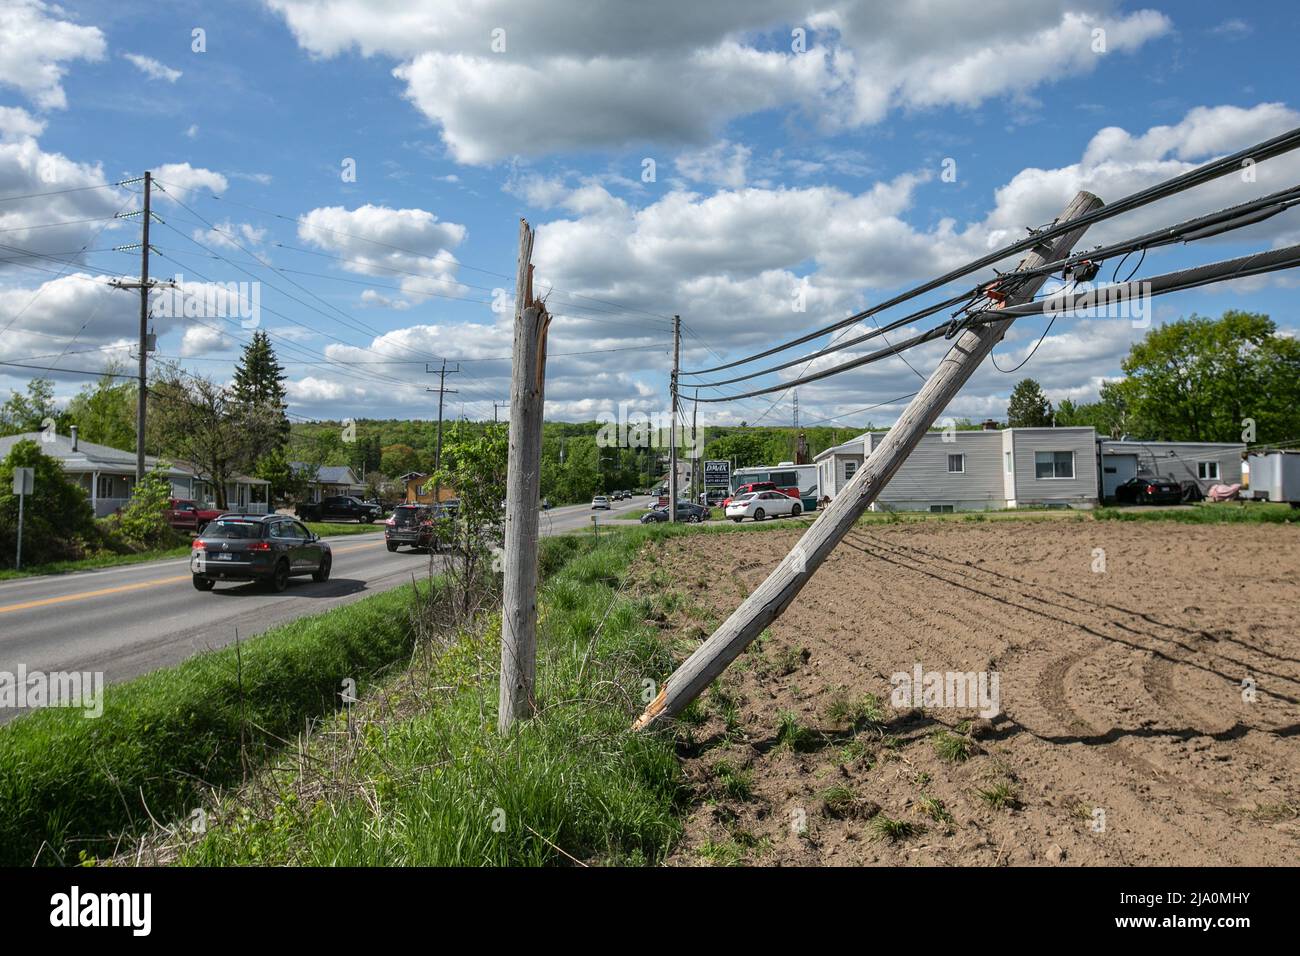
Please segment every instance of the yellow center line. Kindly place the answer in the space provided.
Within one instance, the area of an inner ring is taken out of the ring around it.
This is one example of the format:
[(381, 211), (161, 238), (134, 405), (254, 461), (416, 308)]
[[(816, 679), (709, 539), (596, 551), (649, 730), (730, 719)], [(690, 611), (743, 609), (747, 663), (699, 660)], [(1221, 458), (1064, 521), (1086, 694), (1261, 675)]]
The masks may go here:
[(0, 606), (0, 613), (12, 612), (111, 594), (132, 591), (160, 585), (188, 580), (191, 575), (184, 575), (147, 581), (55, 597), (41, 599), (15, 604)]
[[(137, 590), (189, 580), (191, 575), (187, 574), (182, 576), (174, 576), (94, 590), (0, 606), (0, 614), (23, 610)], [(333, 554), (345, 553), (373, 546), (375, 541), (343, 548), (331, 548)]]

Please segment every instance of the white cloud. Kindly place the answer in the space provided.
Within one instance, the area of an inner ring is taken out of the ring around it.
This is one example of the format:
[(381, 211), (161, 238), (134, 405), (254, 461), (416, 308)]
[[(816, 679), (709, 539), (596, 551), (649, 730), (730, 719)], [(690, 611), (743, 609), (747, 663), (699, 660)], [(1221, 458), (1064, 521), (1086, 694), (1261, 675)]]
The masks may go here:
[(16, 88), (42, 109), (64, 109), (68, 102), (61, 82), (66, 72), (65, 63), (76, 60), (98, 61), (103, 57), (106, 47), (105, 39), (99, 28), (83, 26), (60, 18), (65, 15), (61, 8), (36, 0), (7, 0), (0, 8), (0, 83)]
[[(839, 0), (814, 0), (801, 12), (778, 0), (669, 0), (647, 7), (562, 0), (526, 5), (497, 0), (473, 4), (427, 0), (395, 5), (380, 17), (362, 0), (266, 0), (285, 19), (301, 45), (317, 56), (334, 56), (351, 49), (400, 61), (393, 74), (406, 84), (406, 97), (438, 126), (449, 152), (460, 162), (482, 164), (513, 156), (653, 143), (704, 146), (732, 119), (772, 108), (795, 108), (829, 130), (878, 124), (891, 110), (975, 105), (998, 96), (1023, 96), (1039, 85), (1095, 70), (1105, 57), (1130, 53), (1172, 29), (1168, 18), (1151, 10), (1112, 15), (1110, 0), (1000, 0), (992, 5), (949, 0), (881, 5)], [(791, 27), (812, 28), (805, 52), (792, 49)], [(491, 50), (493, 30), (505, 30), (505, 51)], [(1097, 53), (1096, 31), (1103, 31), (1105, 53)]]
[(430, 294), (463, 295), (467, 290), (454, 280), (458, 262), (450, 250), (462, 242), (468, 232), (463, 225), (439, 220), (434, 213), (421, 209), (397, 209), (368, 204), (351, 210), (339, 206), (315, 208), (299, 219), (298, 235), (305, 242), (339, 256), (341, 268), (359, 274), (384, 278), (399, 285), (406, 296), (412, 297)]
[(168, 191), (172, 186), (177, 187), (180, 194), (179, 198), (188, 203), (194, 198), (190, 193), (194, 191), (208, 191), (218, 195), (226, 191), (229, 185), (227, 177), (218, 172), (201, 167), (193, 167), (189, 162), (161, 164), (153, 169), (153, 178), (161, 184), (162, 190), (159, 194), (170, 201)]
[(229, 347), (232, 340), (217, 328), (204, 325), (194, 325), (185, 330), (180, 347), (180, 356), (185, 357), (200, 356), (215, 352), (223, 351)]
[(175, 69), (167, 66), (154, 58), (139, 54), (129, 53), (123, 53), (124, 58), (149, 78), (174, 83), (183, 75), (181, 70)]
[(675, 164), (678, 172), (691, 182), (711, 184), (735, 189), (745, 185), (747, 169), (752, 153), (751, 149), (743, 145), (722, 140), (705, 149), (684, 151), (676, 157)]

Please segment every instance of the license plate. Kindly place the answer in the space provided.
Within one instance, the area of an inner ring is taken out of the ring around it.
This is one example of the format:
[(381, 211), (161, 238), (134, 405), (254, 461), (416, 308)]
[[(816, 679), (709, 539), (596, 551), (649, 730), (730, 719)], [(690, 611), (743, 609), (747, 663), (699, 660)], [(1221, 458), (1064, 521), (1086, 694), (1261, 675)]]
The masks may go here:
[(228, 561), (233, 560), (233, 555), (229, 553), (220, 553), (216, 556), (219, 561)]

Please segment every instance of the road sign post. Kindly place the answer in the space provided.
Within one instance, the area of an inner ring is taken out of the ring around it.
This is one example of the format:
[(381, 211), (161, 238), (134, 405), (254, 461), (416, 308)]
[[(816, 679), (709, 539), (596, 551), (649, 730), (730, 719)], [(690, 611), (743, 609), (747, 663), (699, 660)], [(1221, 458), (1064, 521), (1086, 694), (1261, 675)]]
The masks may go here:
[(22, 561), (22, 545), (25, 496), (33, 493), (34, 487), (34, 468), (28, 467), (19, 467), (14, 469), (13, 484), (13, 491), (19, 499), (15, 568), (21, 571)]

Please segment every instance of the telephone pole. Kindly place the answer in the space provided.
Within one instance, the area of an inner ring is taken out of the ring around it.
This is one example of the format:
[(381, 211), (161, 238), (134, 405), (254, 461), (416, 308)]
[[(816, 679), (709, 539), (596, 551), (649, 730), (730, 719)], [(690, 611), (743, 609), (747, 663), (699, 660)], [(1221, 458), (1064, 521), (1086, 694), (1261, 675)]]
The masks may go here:
[(493, 401), (494, 424), (498, 422), (498, 409), (503, 408), (509, 409), (510, 405), (510, 402), (499, 402)]
[[(841, 492), (819, 516), (786, 557), (713, 634), (669, 677), (663, 688), (633, 725), (637, 731), (679, 714), (773, 621), (795, 600), (800, 591), (883, 488), (1015, 320), (1013, 316), (995, 322), (971, 326), (963, 330), (920, 391)], [(1067, 257), (1087, 229), (1085, 224), (1035, 246), (1019, 263), (1018, 270), (1029, 270)], [(1064, 223), (1084, 217), (1104, 205), (1095, 195), (1080, 191), (1055, 221)], [(1018, 305), (1031, 301), (1048, 276), (1040, 275), (1024, 280), (993, 309)]]
[[(149, 330), (149, 294), (155, 283), (149, 279), (149, 257), (150, 249), (149, 236), (151, 219), (156, 218), (151, 211), (152, 171), (145, 171), (143, 179), (142, 234), (139, 246), (141, 254), (140, 278), (138, 282), (128, 282), (114, 281), (109, 283), (119, 289), (139, 289), (140, 305), (138, 353), (138, 387), (136, 429), (136, 483), (142, 482), (145, 476), (145, 444), (147, 385), (147, 353), (152, 350), (152, 336)], [(134, 244), (116, 247), (113, 251), (131, 251), (135, 248)], [(119, 214), (121, 218), (128, 218), (138, 213)]]
[(445, 388), (445, 376), (449, 373), (459, 373), (459, 367), (457, 362), (455, 368), (448, 370), (446, 359), (444, 358), (439, 369), (432, 369), (426, 362), (426, 374), (432, 374), (436, 371), (440, 375), (438, 389), (426, 388), (430, 392), (437, 391), (439, 396), (438, 403), (438, 416), (437, 435), (435, 453), (435, 471), (440, 470), (443, 427), (443, 420), (444, 398), (445, 394), (456, 394), (457, 390)]
[(690, 487), (691, 503), (698, 503), (699, 485), (698, 475), (699, 471), (699, 463), (700, 445), (697, 428), (698, 414), (698, 388), (696, 388), (694, 396), (691, 433), (690, 438), (692, 454), (691, 456), (692, 462)]
[(680, 358), (680, 315), (673, 315), (673, 363), (670, 381), (670, 400), (671, 410), (668, 491), (668, 522), (677, 522), (676, 509), (678, 490), (677, 461), (677, 430), (679, 362)]

